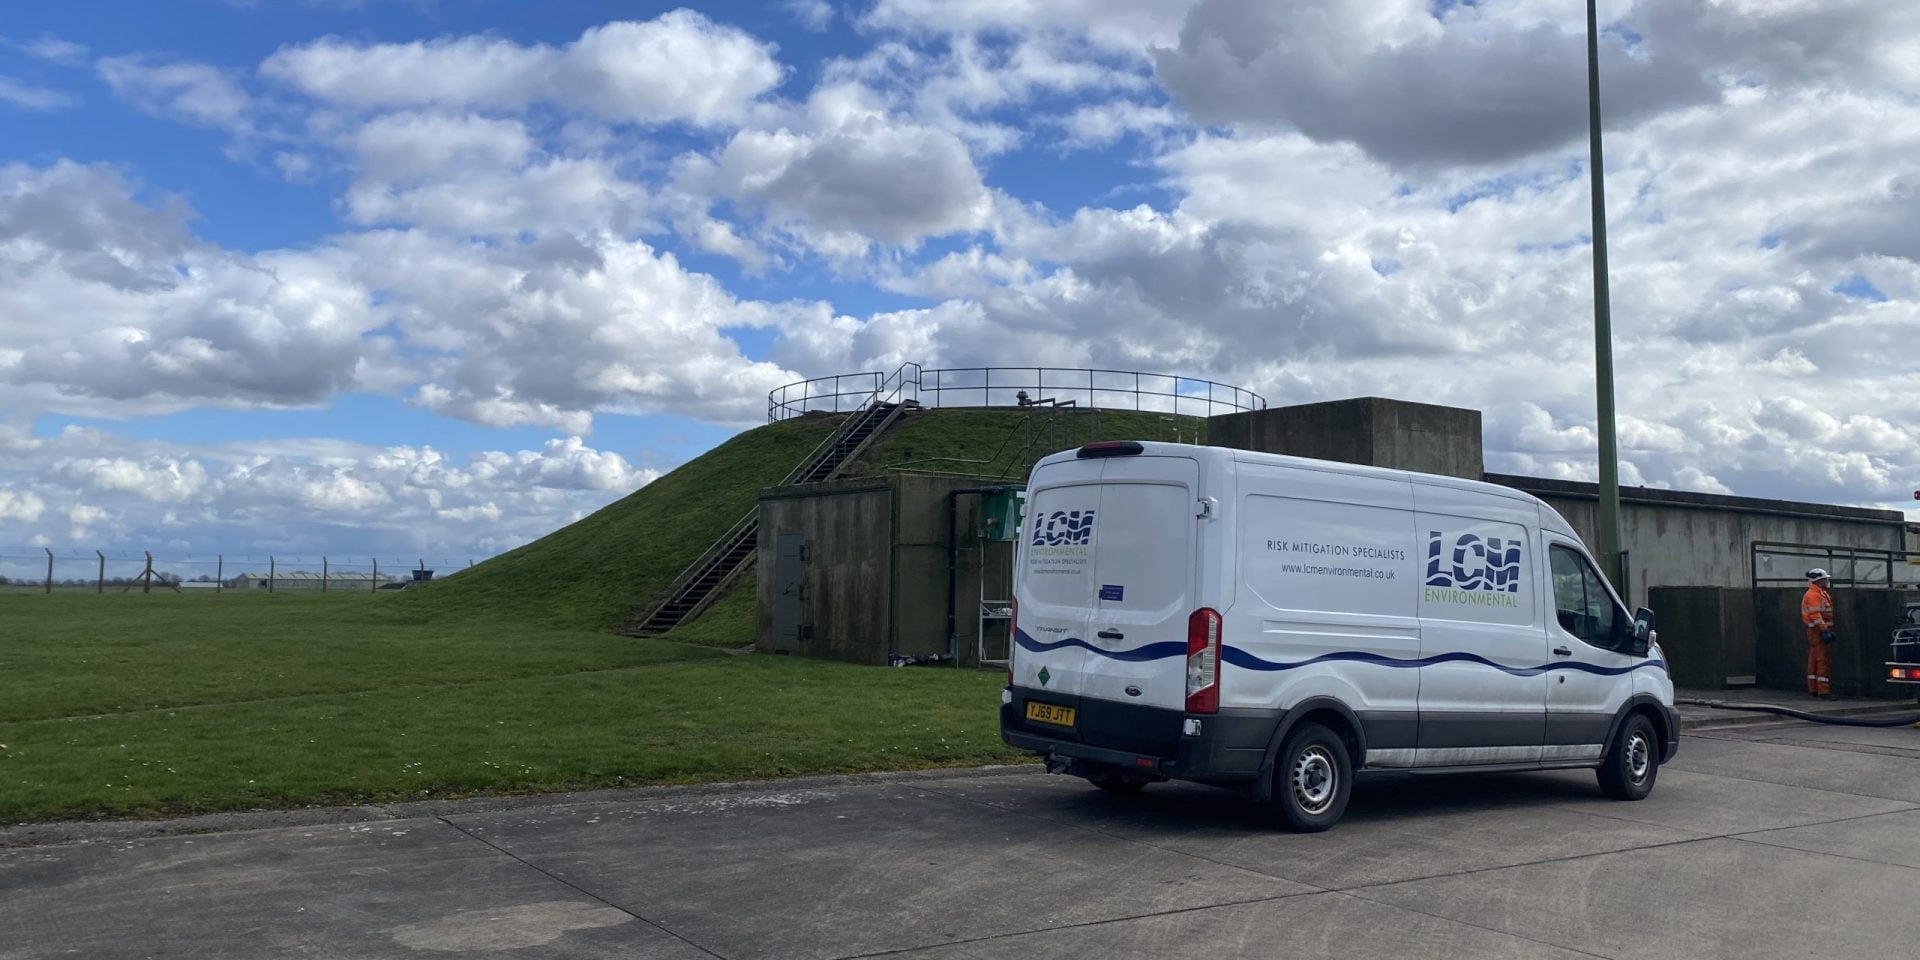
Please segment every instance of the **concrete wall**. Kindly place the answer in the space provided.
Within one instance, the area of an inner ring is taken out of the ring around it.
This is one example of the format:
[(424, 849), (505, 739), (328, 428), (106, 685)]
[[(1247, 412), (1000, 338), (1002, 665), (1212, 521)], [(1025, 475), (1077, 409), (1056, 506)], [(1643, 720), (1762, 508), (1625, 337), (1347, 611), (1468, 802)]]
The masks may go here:
[[(896, 474), (889, 478), (895, 489), (897, 509), (895, 572), (896, 596), (894, 649), (899, 656), (930, 657), (945, 655), (949, 651), (947, 573), (948, 494), (953, 491), (991, 486), (977, 479), (917, 474)], [(964, 495), (954, 499), (960, 550), (955, 558), (954, 628), (961, 664), (972, 664), (975, 658), (976, 611), (979, 598), (979, 553), (975, 532), (979, 524), (980, 496)]]
[[(773, 645), (773, 593), (777, 588), (777, 543), (780, 530), (800, 532), (810, 544), (811, 558), (806, 567), (805, 615), (812, 634), (800, 653), (870, 665), (885, 665), (893, 657), (936, 658), (949, 653), (948, 588), (948, 493), (984, 485), (977, 479), (896, 472), (886, 477), (832, 482), (768, 490), (760, 497), (758, 574), (758, 647), (769, 651)], [(953, 630), (962, 664), (975, 662), (980, 553), (976, 537), (981, 497), (966, 494), (953, 500), (961, 549), (956, 556)], [(1009, 545), (989, 542), (987, 556), (992, 574), (1007, 576)]]
[(1373, 397), (1366, 397), (1215, 416), (1208, 423), (1209, 443), (1220, 446), (1477, 479), (1483, 473), (1481, 415), (1478, 411)]
[(893, 582), (891, 572), (892, 490), (885, 482), (852, 479), (763, 492), (759, 505), (757, 576), (758, 604), (758, 648), (773, 649), (773, 592), (778, 589), (776, 550), (780, 531), (799, 532), (809, 544), (803, 619), (809, 629), (800, 653), (862, 664), (882, 665), (887, 662)]
[[(1904, 518), (1898, 512), (1639, 488), (1622, 490), (1621, 545), (1629, 554), (1630, 603), (1644, 603), (1649, 589), (1666, 586), (1712, 586), (1744, 588), (1753, 586), (1750, 544), (1760, 541), (1846, 546), (1882, 550), (1903, 550)], [(1488, 474), (1487, 480), (1533, 493), (1564, 516), (1590, 547), (1597, 543), (1597, 488), (1594, 484)], [(1768, 572), (1772, 576), (1800, 576), (1805, 566)]]
[[(1760, 689), (1805, 690), (1806, 636), (1798, 614), (1802, 589), (1755, 588), (1654, 588), (1648, 605), (1656, 612), (1660, 641), (1676, 685), (1700, 689), (1724, 689), (1729, 678), (1751, 678)], [(1892, 631), (1901, 619), (1908, 594), (1899, 590), (1839, 588), (1833, 591), (1838, 638), (1831, 655), (1830, 678), (1835, 694), (1905, 698), (1907, 691), (1884, 680), (1884, 666)]]
[(1646, 605), (1655, 611), (1660, 644), (1666, 655), (1669, 672), (1676, 685), (1693, 689), (1720, 690), (1732, 685), (1752, 685), (1756, 677), (1756, 613), (1754, 590), (1743, 588), (1705, 587), (1653, 587)]

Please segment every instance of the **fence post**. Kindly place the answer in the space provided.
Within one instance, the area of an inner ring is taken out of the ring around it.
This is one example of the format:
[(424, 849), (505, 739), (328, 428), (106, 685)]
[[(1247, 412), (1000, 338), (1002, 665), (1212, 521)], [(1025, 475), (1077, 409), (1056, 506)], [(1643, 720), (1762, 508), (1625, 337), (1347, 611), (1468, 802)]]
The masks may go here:
[(378, 586), (378, 578), (379, 574), (377, 557), (372, 558), (372, 574), (370, 578), (370, 592), (376, 591)]
[(150, 551), (143, 551), (145, 558), (145, 568), (143, 572), (143, 594), (150, 594), (151, 586), (153, 575), (152, 563), (153, 559)]
[(105, 561), (104, 554), (96, 549), (96, 554), (99, 559), (99, 569), (96, 583), (97, 589), (97, 594), (103, 594), (104, 590), (104, 569)]
[(330, 575), (329, 568), (329, 563), (327, 558), (323, 556), (323, 566), (322, 589), (323, 594), (328, 592), (328, 583)]
[(224, 583), (223, 584), (224, 562), (223, 555), (217, 555), (216, 580), (216, 592), (217, 594), (223, 591)]
[(270, 594), (274, 592), (275, 588), (276, 570), (276, 559), (270, 554), (270, 565), (268, 583), (268, 589)]
[(50, 548), (43, 548), (47, 555), (47, 570), (44, 591), (47, 595), (50, 595), (53, 583), (54, 569), (54, 557)]

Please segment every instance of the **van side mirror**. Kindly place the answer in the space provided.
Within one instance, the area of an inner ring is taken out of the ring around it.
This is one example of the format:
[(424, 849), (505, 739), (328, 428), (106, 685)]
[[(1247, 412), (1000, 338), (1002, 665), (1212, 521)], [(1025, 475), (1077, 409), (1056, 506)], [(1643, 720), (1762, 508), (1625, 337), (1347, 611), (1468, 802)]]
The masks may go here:
[(1655, 615), (1653, 611), (1644, 607), (1638, 609), (1632, 624), (1628, 653), (1635, 656), (1642, 656), (1648, 653), (1656, 639), (1655, 624)]

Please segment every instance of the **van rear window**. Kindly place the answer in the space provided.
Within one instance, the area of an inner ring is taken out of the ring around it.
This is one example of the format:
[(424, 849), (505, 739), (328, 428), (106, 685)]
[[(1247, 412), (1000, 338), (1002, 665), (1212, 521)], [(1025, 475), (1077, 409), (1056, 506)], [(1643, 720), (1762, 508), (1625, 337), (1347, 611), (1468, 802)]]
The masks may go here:
[(1108, 483), (1104, 489), (1096, 551), (1095, 573), (1101, 590), (1102, 608), (1158, 612), (1176, 606), (1184, 606), (1193, 580), (1193, 539), (1196, 523), (1193, 497), (1187, 487), (1160, 483)]

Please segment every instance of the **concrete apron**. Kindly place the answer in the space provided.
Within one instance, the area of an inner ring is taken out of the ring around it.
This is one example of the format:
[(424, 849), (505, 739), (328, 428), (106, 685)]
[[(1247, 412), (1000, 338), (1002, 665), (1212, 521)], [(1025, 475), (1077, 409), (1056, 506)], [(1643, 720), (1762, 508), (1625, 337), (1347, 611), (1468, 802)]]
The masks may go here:
[(1290, 835), (1231, 793), (1168, 783), (1126, 799), (1023, 768), (911, 776), (835, 778), (508, 805), (379, 820), (0, 851), (0, 957), (261, 956), (710, 957), (821, 960), (882, 954), (920, 958), (1139, 956), (1225, 960), (1292, 955), (1386, 958), (1461, 956), (1503, 958), (1904, 956), (1920, 939), (1910, 895), (1920, 844), (1920, 785), (1898, 775), (1915, 759), (1691, 737), (1651, 798), (1635, 804), (1605, 800), (1585, 773), (1387, 780), (1360, 785), (1346, 821), (1326, 835)]

